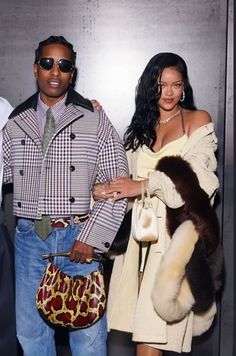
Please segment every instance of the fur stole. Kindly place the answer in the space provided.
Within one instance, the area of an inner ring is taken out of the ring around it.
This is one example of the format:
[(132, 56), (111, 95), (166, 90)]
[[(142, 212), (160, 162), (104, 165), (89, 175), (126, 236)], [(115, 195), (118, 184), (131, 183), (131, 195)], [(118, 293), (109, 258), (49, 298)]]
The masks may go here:
[(212, 322), (216, 311), (215, 304), (215, 295), (221, 284), (223, 264), (223, 253), (219, 241), (219, 226), (217, 217), (213, 207), (212, 207), (208, 196), (200, 186), (196, 175), (187, 161), (178, 156), (165, 157), (159, 161), (157, 169), (165, 173), (173, 182), (177, 191), (181, 196), (184, 202), (183, 206), (177, 209), (172, 209), (167, 206), (167, 228), (171, 238), (171, 242), (166, 252), (163, 257), (155, 279), (152, 293), (152, 297), (154, 308), (159, 315), (165, 320), (169, 322), (174, 322), (180, 320), (191, 310), (195, 312), (194, 323), (194, 335), (199, 335), (206, 331), (210, 326)]

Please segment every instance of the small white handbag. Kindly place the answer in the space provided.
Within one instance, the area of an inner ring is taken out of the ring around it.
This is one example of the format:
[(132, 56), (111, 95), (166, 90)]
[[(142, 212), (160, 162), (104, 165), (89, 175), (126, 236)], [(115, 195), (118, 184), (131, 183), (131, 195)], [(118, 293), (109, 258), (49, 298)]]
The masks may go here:
[(132, 215), (131, 226), (133, 238), (137, 241), (147, 241), (145, 242), (152, 241), (158, 241), (158, 225), (156, 213), (153, 207), (148, 186), (147, 189), (147, 194), (145, 197), (144, 190), (144, 185), (142, 181), (141, 190), (142, 188), (141, 196), (141, 200), (135, 199), (132, 209)]

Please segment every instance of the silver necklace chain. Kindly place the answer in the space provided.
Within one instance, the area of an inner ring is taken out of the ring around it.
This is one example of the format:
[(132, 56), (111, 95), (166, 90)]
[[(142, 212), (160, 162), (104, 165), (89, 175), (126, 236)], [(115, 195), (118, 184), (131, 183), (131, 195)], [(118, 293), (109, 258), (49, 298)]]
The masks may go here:
[(181, 109), (179, 109), (175, 114), (168, 118), (164, 120), (160, 121), (159, 120), (159, 124), (165, 124), (169, 122), (169, 121), (175, 117), (180, 113)]

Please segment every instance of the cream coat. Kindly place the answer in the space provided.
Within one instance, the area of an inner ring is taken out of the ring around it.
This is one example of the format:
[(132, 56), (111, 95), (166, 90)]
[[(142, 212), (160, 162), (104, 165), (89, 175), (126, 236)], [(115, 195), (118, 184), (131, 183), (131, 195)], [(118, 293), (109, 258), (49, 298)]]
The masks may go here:
[[(149, 173), (149, 187), (151, 194), (155, 194), (159, 200), (158, 218), (159, 234), (160, 238), (158, 243), (152, 244), (146, 266), (145, 272), (139, 294), (138, 293), (138, 277), (139, 247), (136, 241), (131, 236), (128, 246), (126, 254), (115, 258), (113, 270), (111, 278), (107, 310), (108, 316), (108, 328), (124, 331), (132, 333), (134, 341), (147, 343), (157, 348), (181, 352), (189, 352), (191, 349), (191, 344), (195, 326), (193, 322), (194, 316), (192, 312), (180, 321), (170, 324), (167, 323), (158, 316), (153, 307), (151, 293), (157, 271), (162, 257), (170, 243), (170, 238), (166, 229), (166, 205), (173, 208), (179, 207), (184, 204), (180, 196), (176, 191), (175, 187), (171, 180), (162, 172), (157, 171)], [(212, 123), (201, 127), (193, 132), (180, 152), (181, 157), (188, 161), (197, 175), (201, 186), (208, 194), (213, 201), (215, 193), (219, 187), (219, 183), (215, 173), (217, 163), (215, 156), (215, 152), (217, 148), (217, 142)], [(136, 163), (138, 151), (134, 153), (128, 152), (129, 167), (134, 179), (136, 178)], [(198, 329), (200, 324), (201, 330), (201, 319), (198, 318)], [(215, 311), (213, 305), (212, 309), (213, 315)]]

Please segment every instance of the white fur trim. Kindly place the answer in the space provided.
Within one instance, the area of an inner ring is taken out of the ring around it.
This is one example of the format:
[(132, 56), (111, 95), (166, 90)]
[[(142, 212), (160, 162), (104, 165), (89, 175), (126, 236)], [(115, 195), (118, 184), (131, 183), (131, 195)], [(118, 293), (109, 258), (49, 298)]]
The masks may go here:
[(204, 313), (194, 314), (193, 325), (193, 336), (198, 336), (202, 334), (208, 330), (212, 324), (215, 315), (217, 310), (216, 307), (216, 303), (214, 302), (209, 309), (205, 312)]
[(162, 260), (156, 276), (152, 292), (152, 298), (154, 309), (162, 319), (169, 322), (180, 321), (191, 309), (195, 302), (194, 298), (190, 290), (188, 282), (184, 276), (185, 274), (185, 267), (192, 255), (195, 245), (198, 240), (198, 234), (191, 220), (187, 220), (178, 227), (173, 235), (169, 246), (165, 254), (162, 258)]

